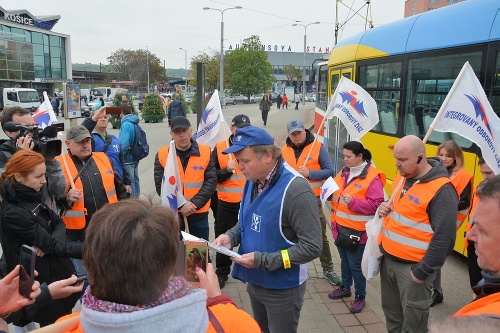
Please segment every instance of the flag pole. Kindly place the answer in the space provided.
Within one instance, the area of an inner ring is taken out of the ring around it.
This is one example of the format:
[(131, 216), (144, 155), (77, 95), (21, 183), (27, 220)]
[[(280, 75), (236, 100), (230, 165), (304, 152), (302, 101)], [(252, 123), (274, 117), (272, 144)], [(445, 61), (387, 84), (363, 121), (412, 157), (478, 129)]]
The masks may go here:
[[(319, 127), (318, 128), (318, 133), (323, 127), (326, 119), (329, 112), (332, 111), (329, 109), (334, 107), (332, 106), (334, 105), (329, 105), (324, 115), (321, 123)], [(304, 163), (303, 166), (305, 166), (312, 152), (313, 146), (314, 148), (314, 143), (316, 142), (318, 137), (317, 133), (314, 133), (315, 137)], [(332, 104), (335, 99), (336, 94), (337, 96), (339, 86), (340, 86), (344, 76), (342, 76), (335, 90), (331, 100), (330, 104)]]
[(186, 216), (182, 214), (184, 222), (185, 230), (185, 232), (190, 233), (188, 225), (187, 218)]
[(429, 128), (423, 140), (422, 140), (425, 144), (433, 131), (434, 125), (434, 124), (444, 116), (444, 111), (449, 103), (449, 101), (451, 97), (457, 88), (460, 81), (465, 73), (465, 68), (470, 66), (468, 61), (466, 61), (448, 93), (445, 98), (439, 110)]

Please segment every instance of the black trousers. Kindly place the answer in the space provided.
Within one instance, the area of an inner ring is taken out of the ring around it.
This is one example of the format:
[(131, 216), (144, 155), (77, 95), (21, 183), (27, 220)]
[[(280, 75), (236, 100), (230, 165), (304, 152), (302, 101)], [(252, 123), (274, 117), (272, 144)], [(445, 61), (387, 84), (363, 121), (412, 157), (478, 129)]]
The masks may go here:
[[(220, 200), (218, 200), (218, 206), (217, 217), (214, 224), (214, 232), (216, 238), (230, 229), (237, 223), (238, 219), (238, 214), (240, 206), (240, 203), (231, 203)], [(216, 253), (216, 275), (229, 275), (231, 268), (232, 261), (231, 261), (229, 256), (223, 255), (225, 254)]]
[(262, 110), (262, 119), (264, 123), (265, 126), (267, 123), (267, 121), (269, 110)]

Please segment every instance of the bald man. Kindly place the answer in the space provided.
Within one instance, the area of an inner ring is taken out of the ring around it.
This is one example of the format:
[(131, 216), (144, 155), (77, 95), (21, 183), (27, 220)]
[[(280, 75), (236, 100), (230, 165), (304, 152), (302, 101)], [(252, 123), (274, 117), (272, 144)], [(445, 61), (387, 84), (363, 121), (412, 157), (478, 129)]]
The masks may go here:
[(426, 158), (424, 144), (417, 136), (405, 136), (396, 143), (393, 153), (399, 173), (395, 178), (392, 185), (392, 192), (395, 193), (392, 203), (385, 202), (381, 204), (379, 211), (380, 216), (384, 217), (384, 228), (379, 236), (380, 248), (384, 256), (380, 271), (382, 302), (388, 332), (427, 332), (429, 313), (432, 291), (432, 284), (437, 270), (443, 266), (446, 258), (452, 251), (455, 240), (455, 225), (458, 196), (448, 177), (447, 169), (437, 158)]

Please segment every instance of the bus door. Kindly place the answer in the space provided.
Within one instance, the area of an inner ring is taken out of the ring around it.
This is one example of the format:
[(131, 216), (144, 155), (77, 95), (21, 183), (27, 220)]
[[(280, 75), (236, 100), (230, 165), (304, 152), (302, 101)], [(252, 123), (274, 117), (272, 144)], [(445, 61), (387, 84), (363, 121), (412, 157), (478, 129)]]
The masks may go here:
[[(345, 143), (349, 141), (348, 137), (348, 133), (344, 125), (336, 117), (330, 120), (325, 120), (328, 124), (325, 123), (328, 129), (329, 137), (328, 143), (329, 151), (334, 166), (335, 174), (339, 172), (345, 165), (342, 152), (342, 148)], [(329, 83), (329, 102), (333, 97), (333, 95), (339, 83), (342, 76), (354, 81), (353, 76), (353, 65), (349, 65), (341, 68), (330, 68), (329, 73), (330, 78)]]

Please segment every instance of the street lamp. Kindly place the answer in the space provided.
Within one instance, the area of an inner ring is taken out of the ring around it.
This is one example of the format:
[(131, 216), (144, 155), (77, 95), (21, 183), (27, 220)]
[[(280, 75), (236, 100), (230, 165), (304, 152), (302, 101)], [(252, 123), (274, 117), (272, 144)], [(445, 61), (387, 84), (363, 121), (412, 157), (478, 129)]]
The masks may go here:
[(221, 106), (224, 106), (223, 99), (223, 87), (224, 65), (224, 56), (223, 52), (224, 32), (224, 12), (227, 10), (236, 9), (240, 9), (243, 7), (239, 6), (234, 6), (236, 7), (232, 7), (224, 9), (223, 10), (209, 7), (203, 7), (203, 10), (216, 10), (220, 12), (222, 16), (221, 23), (221, 40), (220, 61), (220, 96)]
[(304, 48), (303, 53), (304, 51), (304, 58), (303, 65), (304, 67), (303, 72), (303, 76), (302, 95), (302, 104), (305, 105), (305, 100), (306, 90), (305, 86), (306, 68), (306, 45), (307, 27), (310, 25), (319, 24), (321, 23), (317, 21), (317, 22), (310, 23), (305, 25), (303, 24), (299, 24), (295, 23), (291, 25), (294, 26), (303, 26), (304, 28)]
[(187, 91), (187, 86), (188, 88), (187, 79), (188, 72), (187, 61), (187, 50), (183, 49), (184, 48), (179, 48), (179, 49), (184, 51), (185, 53), (185, 61), (186, 79), (185, 77), (186, 93)]
[(150, 80), (149, 63), (149, 53), (148, 46), (146, 46), (147, 54), (146, 52), (147, 60), (147, 89), (148, 95), (150, 92)]

